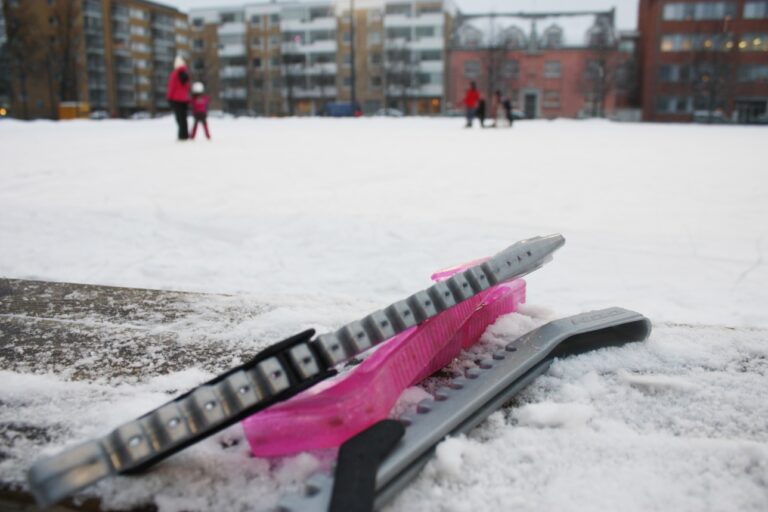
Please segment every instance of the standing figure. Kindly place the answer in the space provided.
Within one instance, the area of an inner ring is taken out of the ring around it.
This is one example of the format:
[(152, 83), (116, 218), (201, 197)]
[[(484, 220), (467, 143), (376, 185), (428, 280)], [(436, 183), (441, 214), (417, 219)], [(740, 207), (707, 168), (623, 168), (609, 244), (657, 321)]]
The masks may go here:
[(512, 101), (509, 97), (505, 97), (502, 102), (503, 109), (510, 128), (513, 126), (514, 117), (513, 112), (513, 105)]
[(491, 114), (491, 118), (493, 121), (492, 127), (500, 127), (502, 122), (507, 119), (505, 112), (504, 102), (502, 94), (500, 90), (496, 90), (494, 94), (492, 105)]
[(479, 120), (481, 128), (485, 128), (486, 112), (486, 103), (485, 99), (481, 98), (478, 103), (477, 110), (477, 116)]
[(188, 140), (188, 134), (187, 113), (188, 109), (190, 85), (190, 79), (187, 66), (184, 60), (181, 56), (177, 56), (174, 61), (174, 69), (171, 73), (168, 80), (167, 94), (167, 98), (174, 112), (176, 121), (178, 128), (178, 140)]
[(196, 134), (199, 123), (202, 124), (207, 139), (210, 140), (210, 134), (207, 122), (207, 113), (209, 100), (208, 96), (204, 94), (205, 89), (203, 83), (199, 82), (195, 82), (192, 86), (192, 98), (191, 103), (194, 122), (191, 134), (191, 139), (195, 139)]
[(466, 115), (467, 123), (465, 127), (469, 128), (472, 127), (473, 121), (477, 111), (478, 104), (480, 100), (480, 96), (475, 83), (473, 80), (462, 101), (466, 108)]

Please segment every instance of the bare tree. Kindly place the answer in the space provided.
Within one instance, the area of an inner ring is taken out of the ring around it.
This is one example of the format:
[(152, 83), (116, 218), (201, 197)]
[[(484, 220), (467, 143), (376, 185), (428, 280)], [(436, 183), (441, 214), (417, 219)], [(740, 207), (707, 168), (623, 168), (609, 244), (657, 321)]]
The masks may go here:
[(52, 49), (54, 56), (55, 74), (58, 80), (58, 94), (60, 101), (78, 101), (80, 97), (78, 78), (83, 64), (81, 60), (82, 51), (82, 15), (79, 0), (59, 0), (56, 4), (54, 17), (56, 21), (55, 42)]
[(3, 2), (6, 22), (7, 47), (13, 78), (11, 82), (11, 91), (21, 108), (21, 118), (30, 119), (30, 110), (29, 101), (31, 81), (47, 69), (49, 48), (47, 38), (41, 36), (35, 27), (46, 26), (40, 10), (33, 7), (30, 2), (19, 2), (15, 7), (11, 7), (8, 2)]
[(605, 105), (606, 99), (613, 89), (615, 85), (617, 57), (617, 49), (616, 42), (610, 27), (599, 21), (590, 32), (588, 45), (589, 53), (584, 72), (582, 88), (590, 108), (590, 117), (603, 117), (605, 113)]
[(735, 77), (736, 61), (738, 53), (733, 50), (735, 46), (731, 35), (727, 33), (727, 20), (722, 33), (717, 35), (697, 33), (693, 35), (692, 45), (694, 50), (691, 55), (688, 77), (691, 83), (694, 94), (694, 105), (696, 109), (705, 110), (707, 114), (707, 121), (711, 123), (715, 117), (715, 113), (719, 110), (724, 110), (733, 92)]

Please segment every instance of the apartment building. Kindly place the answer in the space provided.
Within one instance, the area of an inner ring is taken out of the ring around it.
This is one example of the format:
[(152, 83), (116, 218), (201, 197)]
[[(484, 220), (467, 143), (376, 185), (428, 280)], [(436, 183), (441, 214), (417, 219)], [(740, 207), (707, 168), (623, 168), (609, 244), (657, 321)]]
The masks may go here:
[(641, 50), (643, 119), (653, 121), (689, 121), (693, 119), (705, 121), (730, 120), (747, 123), (768, 121), (768, 0), (697, 1), (641, 0), (639, 6), (639, 27), (641, 35)]
[(632, 107), (630, 90), (635, 52), (634, 34), (619, 34), (614, 25), (614, 10), (606, 11), (531, 13), (482, 13), (459, 16), (451, 40), (449, 94), (452, 108), (461, 109), (463, 95), (471, 82), (476, 82), (483, 98), (490, 100), (496, 90), (500, 90), (528, 118), (611, 116), (620, 108)]
[(166, 82), (176, 55), (189, 53), (189, 30), (186, 15), (175, 8), (143, 0), (6, 0), (4, 4), (10, 59), (11, 79), (11, 102), (15, 116), (24, 118), (57, 117), (60, 102), (87, 102), (91, 111), (102, 110), (112, 116), (125, 116), (138, 111), (156, 112), (168, 107), (165, 97)]
[(193, 72), (205, 81), (212, 95), (214, 107), (233, 112), (246, 111), (262, 115), (309, 115), (322, 113), (329, 102), (355, 102), (368, 114), (388, 105), (414, 114), (440, 113), (444, 105), (447, 39), (455, 9), (447, 1), (357, 0), (352, 14), (349, 3), (323, 0), (318, 2), (258, 3), (230, 9), (196, 9), (191, 12)]

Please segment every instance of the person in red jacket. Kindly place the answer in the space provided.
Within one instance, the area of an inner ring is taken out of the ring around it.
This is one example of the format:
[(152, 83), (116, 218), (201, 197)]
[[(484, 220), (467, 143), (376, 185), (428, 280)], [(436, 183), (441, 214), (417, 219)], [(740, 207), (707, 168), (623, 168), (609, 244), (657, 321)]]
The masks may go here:
[(210, 134), (207, 122), (207, 113), (209, 100), (208, 96), (204, 94), (205, 91), (204, 84), (200, 82), (195, 82), (192, 86), (192, 98), (191, 103), (194, 122), (191, 134), (191, 139), (194, 140), (197, 132), (198, 124), (202, 124), (207, 139), (210, 140)]
[(189, 139), (187, 117), (188, 106), (190, 99), (189, 95), (190, 89), (190, 79), (187, 66), (184, 60), (181, 56), (177, 56), (174, 62), (174, 69), (171, 73), (168, 80), (167, 94), (167, 98), (174, 112), (177, 125), (178, 125), (178, 140), (185, 140)]
[(480, 100), (480, 95), (477, 89), (476, 83), (473, 81), (466, 93), (462, 102), (466, 107), (466, 112), (467, 122), (466, 127), (472, 127), (473, 122)]

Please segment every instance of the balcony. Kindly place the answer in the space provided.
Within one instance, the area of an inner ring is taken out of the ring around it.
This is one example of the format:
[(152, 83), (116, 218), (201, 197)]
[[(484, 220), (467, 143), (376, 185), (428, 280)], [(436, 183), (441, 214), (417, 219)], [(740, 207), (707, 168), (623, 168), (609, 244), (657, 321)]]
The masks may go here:
[(316, 18), (312, 20), (283, 20), (281, 24), (281, 31), (294, 31), (317, 30), (335, 30), (337, 26), (336, 18), (332, 17), (324, 17), (320, 18)]
[(385, 15), (384, 20), (384, 27), (408, 27), (431, 26), (442, 26), (445, 20), (443, 13), (431, 13), (415, 16), (407, 16), (399, 14), (395, 14)]
[(246, 32), (246, 24), (243, 22), (226, 22), (228, 23), (223, 23), (218, 27), (217, 31), (219, 35), (244, 35)]
[(246, 68), (243, 66), (228, 66), (221, 68), (220, 73), (220, 78), (242, 78), (246, 76)]
[(220, 45), (218, 52), (219, 56), (224, 57), (231, 57), (242, 56), (246, 55), (246, 49), (245, 44), (229, 44), (225, 45)]
[(427, 37), (415, 38), (410, 41), (409, 48), (415, 50), (442, 50), (445, 44), (445, 42), (441, 36), (435, 36), (431, 37)]
[[(318, 86), (312, 87), (302, 87), (294, 86), (292, 89), (291, 94), (294, 99), (310, 99), (331, 98), (337, 96), (337, 88), (330, 86), (322, 88)], [(288, 86), (284, 86), (282, 91), (285, 98), (289, 96)]]
[(281, 44), (281, 51), (288, 54), (293, 53), (317, 53), (336, 52), (338, 47), (335, 39), (331, 39), (327, 40), (323, 40), (312, 42), (303, 43), (291, 42), (286, 42)]

